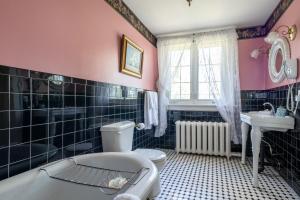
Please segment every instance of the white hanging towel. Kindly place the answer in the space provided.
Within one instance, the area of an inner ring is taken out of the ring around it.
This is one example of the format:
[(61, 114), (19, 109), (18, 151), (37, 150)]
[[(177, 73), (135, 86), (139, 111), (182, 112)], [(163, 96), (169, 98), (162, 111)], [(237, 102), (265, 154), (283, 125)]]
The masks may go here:
[(157, 92), (147, 91), (145, 92), (144, 107), (144, 119), (145, 129), (151, 129), (153, 125), (154, 126), (158, 126), (158, 97)]

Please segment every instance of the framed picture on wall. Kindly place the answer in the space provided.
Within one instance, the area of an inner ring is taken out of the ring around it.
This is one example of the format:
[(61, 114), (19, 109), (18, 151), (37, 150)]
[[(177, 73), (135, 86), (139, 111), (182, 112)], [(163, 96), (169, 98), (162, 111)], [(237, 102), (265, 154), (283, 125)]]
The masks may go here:
[(143, 58), (144, 50), (127, 37), (128, 36), (123, 35), (122, 40), (121, 59), (120, 72), (129, 75), (139, 78), (142, 78), (142, 72)]

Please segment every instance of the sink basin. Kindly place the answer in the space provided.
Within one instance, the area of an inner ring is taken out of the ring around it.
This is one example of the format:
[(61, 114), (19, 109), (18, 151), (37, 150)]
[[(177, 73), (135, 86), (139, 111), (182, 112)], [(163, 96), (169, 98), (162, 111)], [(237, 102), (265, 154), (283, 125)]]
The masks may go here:
[(279, 117), (271, 114), (266, 111), (252, 111), (254, 112), (242, 113), (241, 114), (241, 120), (246, 123), (252, 126), (260, 127), (261, 131), (276, 131), (285, 132), (290, 129), (294, 129), (295, 120), (292, 116)]
[(249, 129), (251, 125), (252, 152), (253, 150), (253, 186), (258, 188), (258, 162), (260, 150), (261, 138), (263, 137), (263, 133), (267, 131), (271, 131), (284, 132), (288, 131), (290, 129), (294, 129), (295, 119), (290, 116), (281, 117), (275, 116), (272, 112), (264, 111), (254, 111), (256, 112), (241, 113), (240, 115), (242, 123), (242, 163), (245, 164), (245, 158), (246, 146)]

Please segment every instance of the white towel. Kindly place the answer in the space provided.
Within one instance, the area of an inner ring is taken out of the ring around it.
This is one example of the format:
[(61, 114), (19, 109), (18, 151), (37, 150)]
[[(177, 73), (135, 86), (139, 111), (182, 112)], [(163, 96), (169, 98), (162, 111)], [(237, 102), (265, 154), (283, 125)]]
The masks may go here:
[(139, 200), (141, 199), (137, 196), (132, 194), (126, 193), (122, 193), (124, 194), (120, 194), (116, 196), (113, 200)]
[(158, 126), (158, 97), (157, 92), (147, 91), (145, 92), (144, 107), (144, 119), (145, 129), (151, 129), (153, 125), (154, 126)]

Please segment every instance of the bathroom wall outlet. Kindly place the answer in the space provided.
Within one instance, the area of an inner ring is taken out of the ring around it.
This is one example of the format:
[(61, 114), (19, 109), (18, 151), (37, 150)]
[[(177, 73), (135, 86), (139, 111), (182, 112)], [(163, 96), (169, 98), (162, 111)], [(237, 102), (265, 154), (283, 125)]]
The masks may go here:
[(295, 79), (297, 78), (298, 64), (298, 60), (296, 59), (286, 59), (284, 63), (286, 76), (287, 76), (287, 79)]

